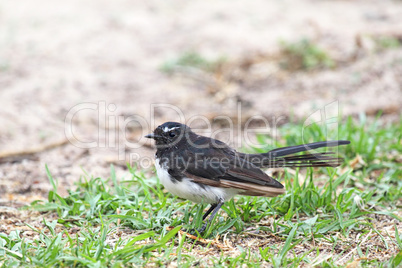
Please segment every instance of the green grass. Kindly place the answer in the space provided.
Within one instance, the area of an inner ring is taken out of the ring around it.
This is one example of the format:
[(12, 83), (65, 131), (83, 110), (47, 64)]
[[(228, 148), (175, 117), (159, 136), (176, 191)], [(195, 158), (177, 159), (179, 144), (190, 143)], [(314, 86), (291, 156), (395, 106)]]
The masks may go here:
[(375, 47), (377, 51), (380, 51), (388, 49), (392, 49), (400, 47), (402, 45), (402, 41), (399, 39), (395, 37), (389, 36), (373, 36), (372, 39), (373, 39), (376, 46), (377, 47)]
[(161, 71), (168, 74), (172, 74), (176, 72), (180, 68), (193, 68), (202, 70), (208, 72), (215, 72), (220, 65), (226, 61), (225, 57), (221, 57), (213, 60), (208, 59), (197, 52), (193, 51), (185, 51), (175, 59), (171, 59), (163, 63), (160, 68)]
[(288, 42), (282, 41), (280, 44), (282, 48), (283, 59), (280, 65), (285, 69), (290, 70), (311, 70), (323, 68), (331, 68), (335, 67), (335, 62), (324, 49), (320, 48), (317, 44), (312, 41), (308, 39), (303, 39), (296, 42)]
[[(163, 187), (155, 176), (148, 171), (129, 166), (129, 176), (123, 179), (117, 178), (112, 165), (110, 178), (94, 178), (85, 174), (75, 188), (64, 198), (57, 193), (57, 180), (47, 171), (53, 190), (49, 192), (48, 201), (35, 201), (25, 209), (42, 212), (42, 222), (37, 223), (25, 222), (34, 235), (29, 236), (18, 230), (0, 234), (0, 267), (30, 266), (35, 267), (116, 267), (152, 265), (159, 266), (178, 265), (182, 267), (198, 266), (237, 267), (243, 265), (249, 267), (271, 266), (278, 267), (296, 267), (303, 265), (326, 267), (342, 267), (359, 257), (361, 267), (395, 267), (402, 264), (402, 230), (401, 213), (402, 189), (402, 172), (399, 166), (401, 151), (401, 123), (382, 125), (380, 120), (370, 122), (362, 115), (359, 120), (345, 119), (337, 129), (337, 137), (351, 140), (352, 144), (339, 149), (339, 154), (345, 157), (345, 166), (338, 168), (304, 169), (279, 173), (279, 178), (287, 188), (286, 194), (274, 198), (238, 197), (226, 203), (203, 235), (206, 239), (213, 239), (219, 235), (218, 243), (223, 245), (225, 240), (232, 246), (227, 250), (219, 250), (211, 241), (204, 245), (178, 233), (180, 228), (193, 228), (202, 226), (202, 215), (206, 207), (182, 200), (163, 192)], [(300, 136), (302, 125), (288, 124), (280, 128), (281, 139), (275, 142), (268, 136), (258, 136), (260, 144), (267, 144), (266, 148), (257, 150), (265, 151), (273, 147), (335, 137), (334, 129), (326, 131), (314, 124), (305, 129), (303, 141)], [(358, 154), (363, 161), (358, 164), (352, 164)], [(390, 251), (395, 252), (389, 257), (383, 257)], [(167, 232), (169, 226), (177, 227)]]

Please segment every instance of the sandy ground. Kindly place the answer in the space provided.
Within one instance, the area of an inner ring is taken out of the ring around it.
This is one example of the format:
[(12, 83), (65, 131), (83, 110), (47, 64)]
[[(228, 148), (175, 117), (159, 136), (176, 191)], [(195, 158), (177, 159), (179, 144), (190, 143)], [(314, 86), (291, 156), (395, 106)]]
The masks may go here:
[[(317, 1), (311, 0), (289, 1), (185, 1), (107, 1), (101, 0), (56, 2), (43, 0), (18, 2), (7, 0), (0, 4), (0, 201), (23, 203), (46, 195), (50, 188), (45, 171), (45, 163), (58, 180), (62, 193), (83, 175), (82, 168), (94, 176), (108, 177), (111, 163), (117, 165), (118, 176), (125, 176), (124, 162), (140, 160), (143, 166), (150, 166), (153, 153), (149, 146), (136, 146), (144, 143), (142, 136), (164, 121), (193, 120), (194, 125), (202, 126), (202, 117), (214, 122), (213, 128), (218, 128), (222, 122), (217, 116), (228, 116), (234, 124), (244, 126), (245, 121), (253, 116), (288, 120), (289, 115), (301, 120), (335, 103), (335, 114), (356, 115), (362, 112), (372, 115), (383, 109), (387, 120), (398, 120), (402, 101), (402, 47), (378, 50), (370, 36), (402, 37), (402, 1)], [(312, 71), (288, 72), (279, 67), (281, 52), (280, 41), (294, 42), (306, 37), (327, 51), (337, 62), (337, 68)], [(226, 62), (218, 74), (187, 70), (169, 76), (160, 70), (162, 65), (179, 57), (187, 51), (195, 51), (207, 59), (225, 58)]]
[[(42, 223), (42, 216), (35, 212), (14, 209), (35, 200), (45, 198), (51, 186), (46, 175), (45, 164), (59, 183), (59, 190), (63, 195), (86, 171), (93, 176), (109, 177), (110, 164), (115, 164), (118, 177), (129, 176), (124, 162), (137, 162), (145, 168), (151, 166), (154, 152), (150, 143), (141, 138), (157, 125), (166, 121), (183, 121), (199, 128), (207, 126), (203, 120), (211, 123), (214, 130), (233, 124), (234, 134), (232, 138), (224, 133), (227, 142), (236, 147), (242, 146), (244, 128), (250, 118), (260, 118), (281, 125), (290, 119), (304, 121), (308, 118), (325, 122), (339, 115), (344, 116), (365, 113), (372, 117), (382, 109), (384, 121), (400, 121), (402, 102), (402, 1), (380, 0), (318, 0), (192, 1), (114, 1), (96, 0), (78, 1), (22, 0), (18, 1), (4, 0), (0, 3), (0, 217), (6, 232), (16, 228), (27, 229), (23, 222), (30, 221), (33, 227)], [(294, 43), (304, 38), (309, 39), (325, 51), (335, 61), (335, 68), (323, 68), (310, 71), (301, 70), (291, 71), (280, 67), (286, 55), (280, 42)], [(178, 59), (187, 52), (195, 52), (208, 61), (225, 58), (225, 62), (212, 72), (193, 68), (178, 68), (171, 76), (160, 70), (164, 66)], [(379, 45), (376, 40), (384, 39), (399, 42), (396, 46)], [(246, 237), (233, 238), (233, 244), (248, 244)], [(356, 237), (352, 234), (345, 243), (354, 247)], [(367, 241), (375, 246), (379, 240)], [(374, 257), (387, 260), (388, 255)], [(341, 263), (350, 259), (347, 253)], [(396, 253), (396, 247), (389, 254)]]

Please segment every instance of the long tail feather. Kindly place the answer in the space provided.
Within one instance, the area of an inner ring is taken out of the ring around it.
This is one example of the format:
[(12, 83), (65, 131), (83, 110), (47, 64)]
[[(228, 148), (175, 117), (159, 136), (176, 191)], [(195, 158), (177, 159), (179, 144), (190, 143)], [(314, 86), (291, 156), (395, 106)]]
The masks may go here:
[(328, 141), (318, 142), (294, 146), (291, 146), (275, 149), (263, 154), (243, 154), (239, 155), (244, 159), (247, 159), (247, 161), (252, 163), (256, 166), (262, 168), (285, 167), (324, 167), (328, 166), (335, 167), (341, 165), (343, 161), (343, 158), (334, 156), (334, 152), (313, 153), (302, 155), (293, 155), (293, 154), (325, 147), (332, 147), (349, 144), (351, 142), (344, 140), (340, 140), (338, 141)]
[(333, 157), (333, 152), (328, 153), (324, 153), (320, 154), (321, 153), (302, 155), (285, 157), (273, 158), (265, 158), (259, 166), (268, 168), (277, 167), (309, 167), (338, 166), (343, 162), (343, 158), (337, 157)]
[(268, 152), (264, 154), (263, 155), (275, 157), (279, 157), (296, 153), (307, 151), (324, 147), (335, 147), (341, 145), (345, 145), (350, 144), (350, 141), (343, 140), (339, 140), (337, 141), (328, 141), (318, 142), (306, 144), (301, 145), (284, 147), (275, 149)]

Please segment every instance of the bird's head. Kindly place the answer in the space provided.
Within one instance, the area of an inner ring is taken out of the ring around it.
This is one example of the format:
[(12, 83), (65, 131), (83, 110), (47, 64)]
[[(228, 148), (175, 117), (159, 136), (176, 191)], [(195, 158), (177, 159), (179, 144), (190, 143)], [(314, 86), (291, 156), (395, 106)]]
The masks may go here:
[(175, 122), (167, 122), (155, 128), (154, 132), (145, 136), (147, 138), (154, 139), (158, 148), (161, 147), (173, 147), (185, 137), (185, 134), (191, 131), (190, 127), (187, 126), (183, 124)]

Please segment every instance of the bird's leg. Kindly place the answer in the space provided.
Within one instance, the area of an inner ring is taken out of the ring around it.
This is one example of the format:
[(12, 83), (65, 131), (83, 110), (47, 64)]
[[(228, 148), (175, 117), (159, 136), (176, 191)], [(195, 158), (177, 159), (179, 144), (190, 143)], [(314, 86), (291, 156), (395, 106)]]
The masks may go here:
[(209, 218), (208, 221), (205, 222), (201, 228), (197, 229), (198, 232), (201, 233), (205, 230), (207, 226), (211, 221), (214, 217), (218, 211), (222, 206), (224, 204), (224, 200), (223, 199), (219, 199), (218, 203), (214, 204), (212, 204), (209, 210), (204, 214), (203, 219), (204, 220), (211, 212), (212, 210), (212, 213)]
[(215, 204), (211, 204), (210, 208), (208, 210), (203, 216), (203, 220), (205, 220), (205, 217), (206, 219), (208, 215), (216, 208), (217, 204), (216, 202)]

